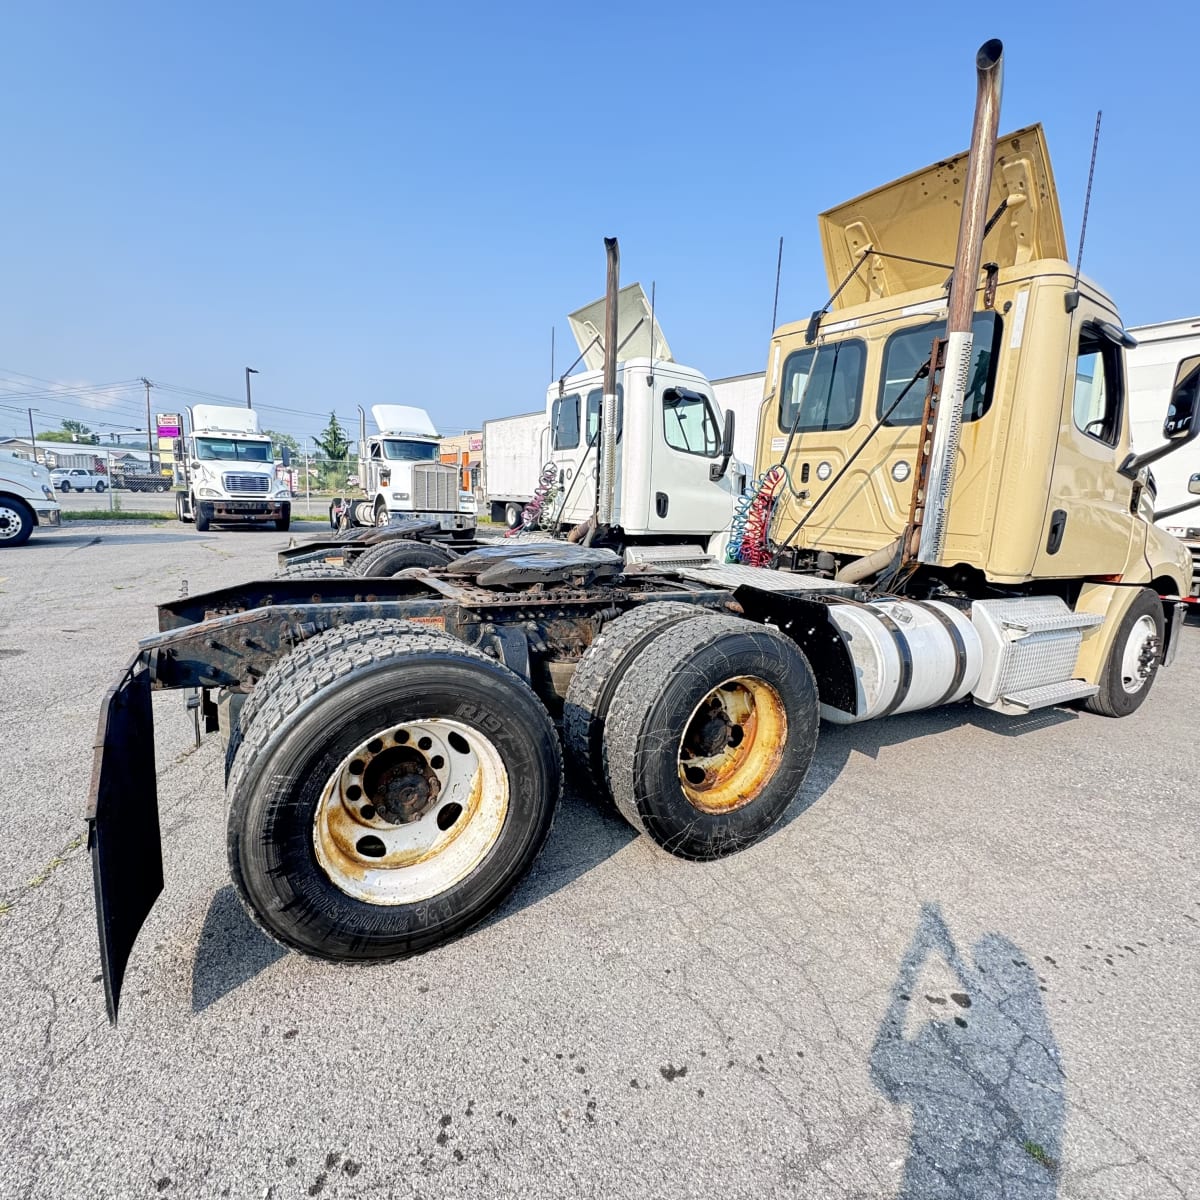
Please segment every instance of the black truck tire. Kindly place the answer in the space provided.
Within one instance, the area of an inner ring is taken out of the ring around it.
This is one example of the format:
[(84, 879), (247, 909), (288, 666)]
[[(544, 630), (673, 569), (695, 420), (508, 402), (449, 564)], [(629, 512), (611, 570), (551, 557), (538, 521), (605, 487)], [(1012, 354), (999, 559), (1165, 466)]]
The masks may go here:
[(408, 539), (398, 539), (385, 542), (373, 547), (354, 559), (352, 569), (354, 574), (361, 576), (389, 577), (411, 567), (438, 567), (453, 561), (454, 555), (443, 547)]
[(709, 610), (679, 602), (657, 602), (640, 606), (607, 623), (584, 655), (569, 684), (563, 710), (563, 739), (568, 765), (573, 768), (583, 786), (597, 798), (612, 800), (604, 768), (602, 739), (613, 696), (626, 671), (640, 651), (664, 629), (690, 618), (709, 614)]
[(282, 515), (275, 520), (275, 527), (277, 531), (284, 532), (289, 531), (291, 520), (291, 504), (286, 504), (282, 506)]
[(1084, 708), (1094, 713), (1110, 717), (1124, 717), (1138, 709), (1148, 695), (1155, 678), (1161, 658), (1165, 627), (1163, 606), (1158, 596), (1148, 588), (1141, 588), (1119, 626), (1099, 680), (1099, 692), (1084, 702)]
[(198, 532), (206, 532), (210, 529), (211, 521), (211, 508), (198, 501), (193, 497), (191, 503), (195, 527)]
[(277, 571), (275, 577), (285, 579), (354, 578), (354, 572), (343, 566), (308, 561), (290, 563)]
[(442, 638), (458, 644), (453, 636), (433, 628), (400, 619), (369, 618), (340, 625), (311, 637), (274, 662), (242, 703), (237, 719), (231, 727), (226, 750), (226, 777), (228, 781), (235, 755), (258, 711), (270, 696), (319, 659), (337, 651), (366, 642), (372, 642), (384, 637), (409, 637)]
[(181, 492), (176, 493), (176, 516), (179, 521), (183, 523), (190, 523), (192, 518), (185, 514), (186, 496)]
[(516, 502), (509, 502), (505, 507), (504, 518), (506, 527), (510, 529), (515, 529), (521, 525), (524, 511), (524, 505)]
[(382, 637), (322, 655), (263, 702), (234, 761), (229, 781), (228, 855), (234, 886), (252, 918), (279, 943), (316, 957), (340, 961), (387, 960), (415, 954), (457, 937), (493, 912), (532, 865), (550, 830), (562, 782), (560, 752), (550, 717), (530, 687), (513, 673), (475, 650), (442, 637)]
[(14, 548), (25, 544), (29, 539), (35, 524), (35, 518), (32, 509), (20, 499), (14, 497), (0, 496), (0, 548)]
[(730, 616), (714, 615), (680, 623), (662, 630), (630, 664), (612, 699), (603, 739), (606, 772), (616, 806), (631, 824), (673, 855), (701, 862), (723, 857), (756, 843), (777, 823), (799, 792), (815, 751), (819, 714), (816, 684), (805, 656), (791, 640), (771, 628)]
[(339, 527), (339, 523), (337, 515), (337, 511), (340, 507), (342, 503), (342, 497), (335, 496), (331, 500), (329, 508), (329, 520), (330, 528), (336, 533)]
[(98, 480), (94, 489), (97, 494), (103, 493), (106, 489), (106, 483), (102, 480)]

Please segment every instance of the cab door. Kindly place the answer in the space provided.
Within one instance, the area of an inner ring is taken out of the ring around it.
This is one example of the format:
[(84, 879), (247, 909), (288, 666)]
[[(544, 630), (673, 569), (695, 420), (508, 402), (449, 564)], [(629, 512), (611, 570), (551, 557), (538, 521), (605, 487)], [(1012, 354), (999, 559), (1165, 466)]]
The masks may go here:
[(710, 479), (710, 468), (721, 460), (722, 422), (711, 396), (691, 383), (676, 383), (666, 373), (655, 379), (651, 426), (652, 448), (647, 533), (705, 535), (727, 528), (733, 513), (732, 478), (730, 470), (720, 482)]
[(1129, 559), (1135, 528), (1135, 482), (1116, 471), (1129, 445), (1124, 356), (1111, 315), (1083, 300), (1078, 310), (1077, 332), (1070, 348), (1050, 495), (1033, 574), (1043, 577), (1073, 577), (1122, 574)]

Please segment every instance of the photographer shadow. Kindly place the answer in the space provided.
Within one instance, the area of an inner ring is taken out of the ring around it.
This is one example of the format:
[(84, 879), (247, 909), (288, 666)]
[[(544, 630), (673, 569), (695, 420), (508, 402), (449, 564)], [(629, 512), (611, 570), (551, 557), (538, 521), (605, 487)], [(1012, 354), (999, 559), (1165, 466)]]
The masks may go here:
[[(936, 1200), (967, 1195), (1019, 1197), (1023, 1200), (1052, 1200), (1057, 1194), (1065, 1113), (1064, 1074), (1035, 972), (1014, 943), (997, 933), (986, 934), (973, 946), (969, 960), (961, 956), (937, 906), (925, 904), (911, 945), (904, 956), (870, 1055), (871, 1079), (891, 1104), (911, 1109), (912, 1129), (899, 1200)], [(936, 969), (955, 984), (926, 991), (918, 985)]]

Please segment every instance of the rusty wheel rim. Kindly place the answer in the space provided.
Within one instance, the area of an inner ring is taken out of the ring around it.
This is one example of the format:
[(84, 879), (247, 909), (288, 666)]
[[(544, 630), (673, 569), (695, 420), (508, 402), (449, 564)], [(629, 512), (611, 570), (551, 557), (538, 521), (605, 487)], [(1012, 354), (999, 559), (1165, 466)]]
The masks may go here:
[(691, 713), (677, 752), (678, 777), (686, 798), (697, 810), (714, 814), (731, 812), (751, 802), (761, 793), (779, 766), (787, 733), (787, 716), (780, 694), (765, 681), (748, 675), (729, 679), (709, 691)]
[(389, 726), (362, 743), (344, 758), (323, 789), (314, 819), (314, 845), (318, 862), (331, 882), (349, 896), (376, 905), (409, 904), (436, 896), (466, 877), (487, 856), (499, 837), (509, 805), (509, 777), (495, 745), (476, 730), (453, 720), (434, 718)]

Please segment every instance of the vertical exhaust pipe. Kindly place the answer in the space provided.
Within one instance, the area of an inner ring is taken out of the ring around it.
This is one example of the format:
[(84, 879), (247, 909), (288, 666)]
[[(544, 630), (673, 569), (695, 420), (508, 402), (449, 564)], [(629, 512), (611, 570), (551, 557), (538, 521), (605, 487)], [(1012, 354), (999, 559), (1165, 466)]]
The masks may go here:
[(973, 349), (972, 323), (996, 147), (1002, 88), (1002, 41), (993, 38), (982, 45), (976, 55), (977, 94), (962, 211), (948, 305), (947, 340), (941, 399), (937, 406), (929, 465), (925, 506), (917, 557), (922, 564), (937, 565), (941, 562), (956, 467), (964, 401)]
[(616, 455), (616, 372), (618, 348), (619, 247), (617, 238), (604, 238), (607, 260), (603, 384), (603, 395), (601, 411), (596, 508), (596, 523), (599, 528), (611, 526), (613, 519)]

